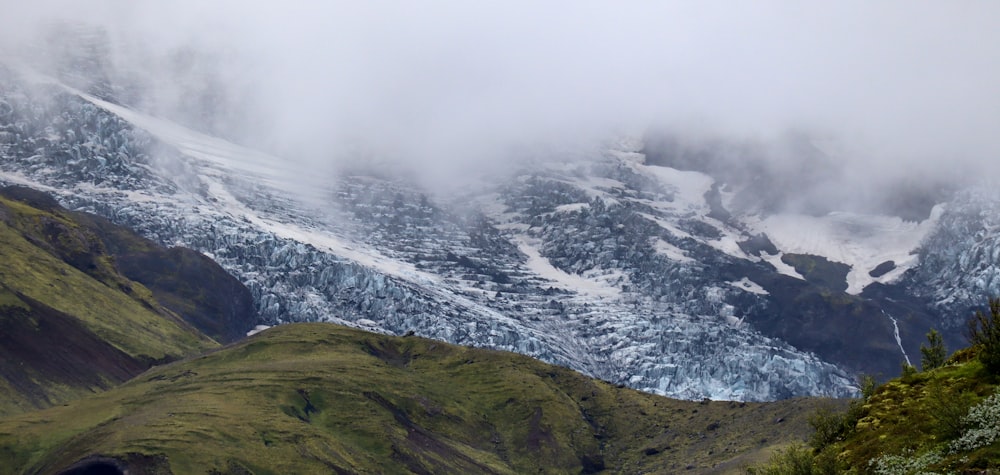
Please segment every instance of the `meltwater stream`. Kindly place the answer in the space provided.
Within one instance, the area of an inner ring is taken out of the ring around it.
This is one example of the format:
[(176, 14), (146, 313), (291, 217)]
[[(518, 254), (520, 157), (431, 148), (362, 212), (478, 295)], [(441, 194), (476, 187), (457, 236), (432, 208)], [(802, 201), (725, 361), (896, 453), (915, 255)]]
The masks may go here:
[(886, 316), (892, 321), (894, 328), (894, 336), (897, 343), (908, 366), (912, 366), (912, 365), (905, 350), (902, 345), (901, 339), (898, 326), (896, 319), (883, 310), (882, 313)]

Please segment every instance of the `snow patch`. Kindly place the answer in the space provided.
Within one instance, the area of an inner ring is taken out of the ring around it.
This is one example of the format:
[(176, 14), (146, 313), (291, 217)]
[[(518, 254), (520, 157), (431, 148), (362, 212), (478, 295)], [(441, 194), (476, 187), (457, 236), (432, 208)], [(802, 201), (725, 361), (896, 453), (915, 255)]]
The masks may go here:
[(675, 194), (673, 204), (678, 208), (706, 215), (709, 211), (709, 207), (705, 199), (705, 194), (709, 192), (714, 182), (713, 178), (703, 173), (692, 171), (683, 171), (668, 167), (647, 165), (635, 165), (636, 169), (645, 171), (647, 175), (653, 177), (673, 190)]
[(555, 287), (590, 296), (613, 298), (619, 297), (621, 293), (620, 289), (612, 286), (609, 282), (623, 277), (617, 274), (589, 273), (585, 276), (570, 274), (552, 265), (550, 261), (542, 256), (534, 243), (530, 242), (530, 238), (523, 236), (518, 236), (514, 240), (520, 251), (528, 257), (526, 267), (535, 274), (553, 283)]
[(761, 295), (769, 295), (769, 292), (761, 286), (748, 278), (744, 277), (744, 278), (738, 281), (728, 282), (729, 285), (736, 287), (740, 289), (754, 294)]
[[(848, 293), (857, 295), (872, 282), (889, 283), (917, 264), (918, 258), (916, 252), (922, 241), (934, 228), (943, 211), (943, 207), (939, 204), (933, 210), (929, 219), (919, 223), (895, 217), (836, 212), (820, 217), (791, 214), (777, 214), (749, 224), (754, 227), (754, 231), (766, 233), (774, 244), (785, 253), (810, 254), (824, 257), (831, 261), (847, 264), (852, 268), (847, 277)], [(880, 264), (892, 260), (897, 268), (878, 278), (869, 275), (870, 271)], [(769, 260), (782, 273), (782, 269)]]
[(54, 187), (43, 184), (26, 177), (19, 173), (0, 170), (0, 180), (12, 184), (26, 186), (54, 194), (58, 193), (60, 190)]
[(686, 263), (692, 263), (696, 261), (688, 256), (685, 251), (661, 239), (657, 238), (653, 245), (654, 248), (657, 253), (677, 262)]
[(624, 184), (619, 181), (608, 178), (589, 176), (585, 178), (564, 178), (556, 180), (579, 188), (587, 194), (589, 199), (599, 198), (609, 205), (613, 205), (619, 202), (618, 198), (609, 193), (608, 190), (623, 190), (628, 188)]
[(214, 167), (217, 175), (223, 176), (230, 175), (235, 171), (252, 176), (255, 182), (305, 198), (317, 198), (322, 192), (322, 185), (318, 180), (316, 184), (304, 183), (302, 175), (291, 171), (296, 168), (296, 164), (253, 149), (246, 148), (222, 139), (204, 134), (167, 120), (162, 119), (105, 101), (62, 84), (66, 90), (144, 130), (160, 140), (175, 146), (181, 154), (203, 161), (200, 166), (206, 171)]
[(767, 254), (762, 252), (761, 259), (769, 264), (773, 267), (781, 274), (796, 278), (802, 280), (806, 279), (799, 273), (790, 265), (780, 260), (784, 253), (780, 253), (776, 255)]
[(669, 221), (646, 213), (639, 213), (639, 215), (655, 223), (662, 228), (678, 238), (683, 239), (688, 239), (686, 238), (695, 239), (692, 235), (681, 229)]
[(245, 335), (250, 336), (252, 336), (256, 334), (266, 330), (273, 327), (267, 325), (257, 325)]
[(588, 203), (572, 203), (568, 204), (560, 205), (555, 208), (555, 212), (561, 212), (565, 213), (576, 212), (590, 207)]
[(748, 255), (740, 248), (738, 244), (743, 236), (730, 231), (727, 227), (719, 227), (723, 234), (719, 239), (705, 242), (712, 247), (722, 252), (731, 256), (746, 260), (757, 261), (756, 258)]

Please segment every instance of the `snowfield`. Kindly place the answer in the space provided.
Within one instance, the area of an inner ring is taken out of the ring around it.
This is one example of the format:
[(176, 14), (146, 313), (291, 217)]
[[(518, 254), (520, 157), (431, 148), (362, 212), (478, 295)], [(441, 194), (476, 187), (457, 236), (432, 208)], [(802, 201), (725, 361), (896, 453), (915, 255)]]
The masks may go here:
[[(773, 243), (785, 253), (808, 254), (825, 257), (829, 260), (849, 265), (851, 269), (847, 277), (848, 293), (857, 295), (873, 282), (885, 283), (894, 281), (919, 262), (917, 251), (923, 241), (935, 228), (944, 208), (939, 205), (933, 209), (930, 218), (920, 223), (905, 221), (898, 217), (878, 216), (839, 212), (820, 217), (801, 215), (779, 214), (748, 222), (754, 231), (766, 233)], [(896, 265), (893, 270), (879, 277), (872, 277), (869, 273), (880, 264), (891, 260)]]
[[(899, 282), (929, 257), (922, 244), (933, 240), (950, 217), (940, 205), (925, 222), (913, 223), (891, 217), (836, 213), (820, 217), (784, 214), (716, 218), (706, 197), (718, 183), (707, 174), (645, 164), (640, 142), (630, 137), (585, 157), (525, 165), (516, 175), (484, 178), (482, 186), (459, 197), (435, 197), (404, 177), (373, 173), (335, 174), (313, 169), (304, 183), (301, 166), (62, 86), (62, 92), (42, 102), (25, 93), (2, 98), (23, 114), (4, 126), (17, 132), (18, 142), (0, 144), (0, 181), (35, 187), (53, 193), (67, 206), (103, 215), (164, 244), (188, 246), (213, 258), (251, 289), (263, 326), (300, 321), (330, 321), (399, 335), (410, 332), (455, 343), (514, 351), (645, 391), (688, 399), (769, 400), (806, 395), (847, 396), (857, 393), (850, 371), (833, 361), (756, 329), (751, 318), (771, 315), (781, 282), (804, 278), (780, 258), (787, 253), (812, 254), (849, 265), (848, 292), (857, 295), (869, 284)], [(749, 255), (741, 245), (764, 232), (780, 253)], [(974, 268), (999, 245), (958, 261), (940, 261), (941, 268)], [(1000, 272), (982, 272), (966, 287), (1000, 285)], [(902, 317), (894, 335), (901, 350), (910, 340)], [(878, 278), (868, 273), (886, 260), (896, 267)], [(956, 291), (939, 299), (961, 300), (963, 294)], [(722, 186), (723, 205), (735, 194)], [(15, 89), (19, 80), (0, 77)]]

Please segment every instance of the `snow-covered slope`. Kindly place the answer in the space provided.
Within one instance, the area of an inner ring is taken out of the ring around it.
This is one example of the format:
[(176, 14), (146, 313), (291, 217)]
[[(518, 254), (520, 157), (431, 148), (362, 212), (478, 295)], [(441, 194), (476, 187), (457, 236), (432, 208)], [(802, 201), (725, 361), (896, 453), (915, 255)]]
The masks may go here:
[[(940, 206), (934, 209), (930, 218), (920, 223), (904, 221), (897, 217), (865, 215), (837, 211), (821, 217), (791, 214), (776, 214), (757, 220), (747, 220), (748, 225), (755, 231), (767, 234), (773, 243), (785, 253), (807, 254), (825, 257), (831, 261), (847, 264), (851, 268), (847, 277), (848, 293), (857, 295), (874, 282), (886, 283), (894, 281), (919, 263), (917, 252), (922, 242), (935, 227), (943, 210)], [(892, 261), (893, 269), (876, 277), (871, 274), (880, 264)]]
[(962, 331), (964, 324), (975, 309), (983, 308), (986, 297), (1000, 296), (1000, 194), (995, 184), (969, 188), (958, 194), (945, 208), (940, 215), (939, 224), (930, 234), (919, 251), (920, 266), (903, 278), (903, 284), (914, 293), (930, 300), (942, 316), (942, 325), (956, 332)]
[[(497, 178), (474, 193), (451, 197), (433, 196), (403, 178), (357, 170), (329, 174), (317, 169), (314, 182), (303, 182), (286, 161), (58, 85), (28, 85), (13, 72), (0, 70), (0, 180), (27, 184), (56, 193), (69, 206), (99, 213), (163, 243), (189, 246), (214, 258), (250, 288), (265, 323), (324, 320), (400, 334), (410, 331), (451, 342), (516, 351), (640, 389), (678, 397), (759, 400), (805, 395), (845, 396), (854, 392), (851, 372), (872, 370), (864, 362), (898, 354), (893, 327), (879, 312), (882, 308), (858, 295), (870, 282), (893, 283), (922, 261), (911, 254), (939, 220), (911, 223), (892, 218), (851, 215), (735, 217), (721, 208), (716, 181), (706, 174), (647, 164), (635, 143), (614, 145), (587, 158), (524, 165), (516, 174)], [(803, 276), (781, 258), (787, 254), (812, 254), (851, 266), (848, 295), (814, 300), (808, 312), (795, 310), (803, 298), (835, 294)], [(851, 304), (874, 316), (860, 337), (817, 333), (813, 315), (841, 310)], [(926, 315), (894, 315), (900, 320), (903, 346), (917, 344), (928, 322)], [(869, 271), (886, 260), (895, 261), (895, 269), (871, 278)]]

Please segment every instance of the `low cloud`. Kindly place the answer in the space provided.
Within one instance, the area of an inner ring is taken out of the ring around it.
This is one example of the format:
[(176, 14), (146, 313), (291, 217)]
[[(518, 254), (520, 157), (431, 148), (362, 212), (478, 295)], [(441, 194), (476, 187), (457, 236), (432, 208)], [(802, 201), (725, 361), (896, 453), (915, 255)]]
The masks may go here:
[(691, 137), (770, 143), (793, 131), (815, 137), (844, 169), (844, 177), (968, 174), (1000, 170), (1000, 32), (994, 23), (1000, 11), (998, 2), (858, 1), (807, 3), (793, 1), (735, 2), (528, 2), (380, 1), (362, 2), (256, 1), (47, 1), (5, 6), (0, 39), (7, 50), (18, 51), (54, 20), (80, 22), (105, 28), (114, 43), (115, 68), (133, 74), (154, 73), (143, 105), (165, 114), (192, 114), (191, 94), (212, 82), (220, 111), (214, 111), (213, 126), (239, 141), (324, 162), (363, 155), (435, 172), (506, 164), (509, 154), (539, 145), (571, 148), (623, 132), (641, 133), (653, 126)]

